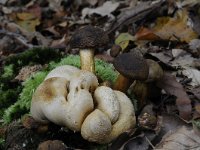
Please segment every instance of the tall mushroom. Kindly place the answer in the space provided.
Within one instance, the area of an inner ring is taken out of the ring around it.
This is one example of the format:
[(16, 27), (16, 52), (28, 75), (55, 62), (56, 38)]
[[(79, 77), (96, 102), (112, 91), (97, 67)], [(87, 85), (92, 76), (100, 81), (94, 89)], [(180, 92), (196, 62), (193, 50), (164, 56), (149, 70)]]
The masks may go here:
[(97, 27), (88, 26), (84, 26), (86, 27), (81, 28), (74, 33), (71, 38), (70, 43), (70, 47), (73, 48), (78, 48), (80, 49), (79, 53), (80, 53), (81, 64), (81, 68), (82, 70), (86, 70), (94, 73), (95, 72), (94, 55), (95, 48), (101, 47), (101, 46), (105, 45), (108, 41), (108, 35), (101, 29)]
[(115, 58), (114, 63), (113, 62), (115, 69), (121, 74), (119, 74), (114, 86), (114, 89), (117, 90), (124, 92), (126, 92), (126, 91), (132, 83), (133, 80), (137, 80), (144, 81), (147, 79), (149, 72), (149, 68), (147, 63), (145, 59), (141, 56), (136, 53), (123, 53)]

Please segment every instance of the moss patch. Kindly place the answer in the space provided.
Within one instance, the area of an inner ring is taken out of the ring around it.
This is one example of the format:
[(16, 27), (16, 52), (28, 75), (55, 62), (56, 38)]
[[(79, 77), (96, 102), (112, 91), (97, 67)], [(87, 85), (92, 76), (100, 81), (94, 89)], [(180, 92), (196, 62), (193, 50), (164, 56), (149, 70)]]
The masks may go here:
[[(30, 102), (31, 104), (32, 94), (33, 94), (35, 90), (44, 79), (48, 73), (50, 71), (54, 69), (55, 67), (63, 65), (72, 65), (80, 68), (80, 57), (78, 56), (70, 55), (60, 60), (62, 61), (58, 62), (50, 62), (48, 68), (35, 74), (24, 82), (23, 87), (23, 89), (16, 103), (15, 103), (8, 108), (5, 112), (3, 117), (4, 121), (4, 123), (8, 123), (12, 120), (18, 118), (25, 113), (28, 113), (30, 109)], [(97, 76), (101, 78), (103, 80), (109, 80), (112, 82), (114, 82), (115, 81), (117, 76), (117, 72), (114, 71), (114, 67), (110, 64), (98, 59), (96, 59), (95, 62), (96, 72)]]
[[(29, 49), (25, 51), (25, 52), (10, 56), (4, 61), (4, 65), (2, 70), (0, 72), (0, 109), (1, 109), (0, 113), (2, 114), (2, 113), (5, 109), (6, 111), (4, 114), (5, 117), (5, 115), (12, 108), (18, 108), (10, 105), (14, 104), (19, 98), (18, 99), (20, 92), (21, 94), (22, 86), (19, 82), (13, 82), (14, 77), (18, 75), (20, 69), (25, 66), (28, 65), (39, 64), (43, 64), (48, 63), (53, 60), (58, 62), (61, 57), (61, 55), (59, 51), (54, 49), (48, 48), (32, 48), (34, 49)], [(7, 110), (7, 106), (8, 107), (10, 106), (11, 107)], [(1, 114), (0, 119), (3, 118)]]

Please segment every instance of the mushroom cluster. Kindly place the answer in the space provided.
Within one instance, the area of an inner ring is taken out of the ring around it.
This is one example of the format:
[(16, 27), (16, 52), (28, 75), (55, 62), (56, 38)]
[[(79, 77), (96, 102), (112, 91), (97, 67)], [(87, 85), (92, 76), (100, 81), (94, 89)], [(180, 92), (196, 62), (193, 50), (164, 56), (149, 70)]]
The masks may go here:
[(40, 122), (45, 123), (50, 121), (58, 125), (64, 126), (72, 130), (81, 132), (82, 137), (87, 140), (92, 142), (101, 143), (108, 143), (115, 139), (121, 134), (126, 131), (131, 129), (135, 126), (136, 122), (133, 105), (128, 97), (123, 93), (117, 90), (113, 90), (109, 87), (105, 86), (99, 86), (98, 80), (94, 73), (86, 70), (81, 70), (73, 66), (65, 65), (56, 68), (49, 73), (45, 79), (39, 86), (34, 93), (31, 104), (31, 113), (34, 119)]

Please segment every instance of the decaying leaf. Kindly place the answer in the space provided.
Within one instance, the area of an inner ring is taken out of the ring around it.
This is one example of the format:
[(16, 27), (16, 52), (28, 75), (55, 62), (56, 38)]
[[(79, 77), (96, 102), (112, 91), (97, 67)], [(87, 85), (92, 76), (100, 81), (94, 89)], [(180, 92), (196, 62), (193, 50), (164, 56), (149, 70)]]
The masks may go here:
[(89, 16), (93, 14), (97, 14), (103, 16), (103, 17), (106, 16), (113, 18), (114, 17), (111, 13), (116, 10), (119, 5), (119, 3), (118, 2), (106, 1), (103, 5), (96, 8), (84, 8), (82, 11), (82, 16), (83, 20), (88, 14)]
[(181, 117), (186, 120), (192, 119), (191, 118), (191, 112), (192, 110), (191, 101), (188, 96), (183, 87), (180, 83), (176, 81), (176, 78), (172, 75), (168, 73), (164, 73), (163, 78), (157, 82), (157, 86), (165, 90), (168, 94), (173, 95), (177, 97), (176, 101), (177, 109), (178, 107), (180, 117)]
[(174, 58), (174, 59), (169, 62), (170, 65), (171, 63), (171, 65), (176, 67), (183, 68), (191, 67), (193, 63), (196, 59), (197, 58), (192, 57), (191, 54), (190, 54), (185, 51), (181, 49), (172, 49), (172, 54)]
[(183, 126), (176, 131), (172, 133), (167, 133), (169, 134), (165, 135), (161, 142), (154, 148), (157, 150), (183, 150), (190, 149), (195, 150), (199, 150), (200, 144), (200, 137), (194, 133), (194, 131)]
[(198, 99), (196, 100), (200, 100), (200, 86), (198, 87), (197, 87), (191, 90), (190, 92), (194, 94), (194, 96)]
[(19, 25), (23, 28), (30, 32), (34, 32), (35, 31), (35, 27), (40, 24), (40, 22), (38, 18), (33, 14), (31, 13), (23, 12), (21, 13), (17, 13), (17, 18), (18, 20), (16, 21), (18, 25)]
[(198, 39), (194, 39), (190, 41), (189, 46), (189, 47), (193, 54), (194, 54), (198, 57), (200, 57), (200, 40)]
[(178, 40), (182, 42), (186, 42), (188, 43), (192, 40), (197, 38), (198, 36), (199, 35), (195, 32), (193, 30), (189, 25), (188, 27), (188, 22), (189, 18), (188, 15), (188, 11), (184, 10), (181, 10), (177, 11), (176, 15), (174, 18), (168, 17), (161, 17), (157, 19), (155, 27), (152, 29), (156, 35), (158, 35), (161, 39), (168, 40)]
[(87, 0), (88, 3), (93, 6), (97, 4), (98, 0)]
[(189, 67), (184, 70), (182, 72), (183, 75), (187, 76), (187, 77), (192, 79), (192, 80), (189, 84), (195, 87), (198, 86), (200, 86), (200, 71), (196, 69), (190, 68)]
[(135, 35), (136, 39), (139, 40), (159, 40), (160, 38), (149, 29), (144, 27), (141, 27), (137, 32)]
[(129, 41), (135, 41), (135, 37), (128, 33), (122, 33), (116, 38), (115, 43), (115, 44), (120, 46), (122, 49), (122, 51), (129, 45)]

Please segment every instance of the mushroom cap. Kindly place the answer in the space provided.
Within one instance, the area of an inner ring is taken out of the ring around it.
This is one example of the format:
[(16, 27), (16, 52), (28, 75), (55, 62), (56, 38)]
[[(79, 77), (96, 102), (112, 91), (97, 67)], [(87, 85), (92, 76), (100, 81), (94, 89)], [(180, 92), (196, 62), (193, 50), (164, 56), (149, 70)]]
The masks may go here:
[(64, 65), (62, 66), (56, 67), (56, 68), (49, 72), (50, 73), (46, 76), (45, 80), (46, 80), (53, 77), (62, 77), (68, 79), (66, 80), (70, 80), (74, 73), (76, 73), (80, 71), (81, 70), (76, 67), (69, 65)]
[(96, 89), (94, 93), (94, 97), (95, 101), (97, 104), (97, 106), (96, 107), (107, 115), (111, 121), (112, 124), (116, 122), (118, 119), (120, 111), (119, 102), (115, 93), (111, 88), (105, 86), (101, 86), (97, 88)]
[(105, 45), (108, 41), (109, 40), (108, 36), (101, 28), (95, 27), (89, 25), (84, 27), (76, 31), (75, 32), (72, 36), (70, 42), (70, 47), (73, 48), (83, 48), (81, 49), (93, 48)]
[[(115, 139), (121, 134), (131, 129), (136, 125), (136, 121), (133, 104), (132, 103), (130, 99), (123, 93), (122, 92), (113, 90), (103, 86), (97, 88), (94, 95), (95, 98), (98, 99), (97, 104), (97, 108), (86, 117), (82, 125), (81, 130), (81, 134), (83, 138), (91, 142), (95, 142), (100, 144), (107, 143), (108, 143)], [(118, 116), (116, 122), (112, 122), (113, 118), (112, 116), (116, 114), (114, 110), (112, 109), (116, 107), (112, 103), (115, 103), (116, 100), (119, 105), (117, 107), (119, 107), (117, 111), (117, 115), (115, 116)], [(115, 94), (115, 99), (111, 99), (107, 97), (104, 96), (107, 91), (109, 96)], [(100, 96), (101, 92), (102, 94), (100, 98)], [(108, 102), (105, 101), (107, 100)]]
[(146, 80), (148, 76), (149, 70), (149, 68), (145, 59), (141, 56), (135, 53), (124, 53), (116, 57), (113, 63), (114, 66), (117, 71), (124, 76), (128, 78), (134, 79), (137, 80)]

